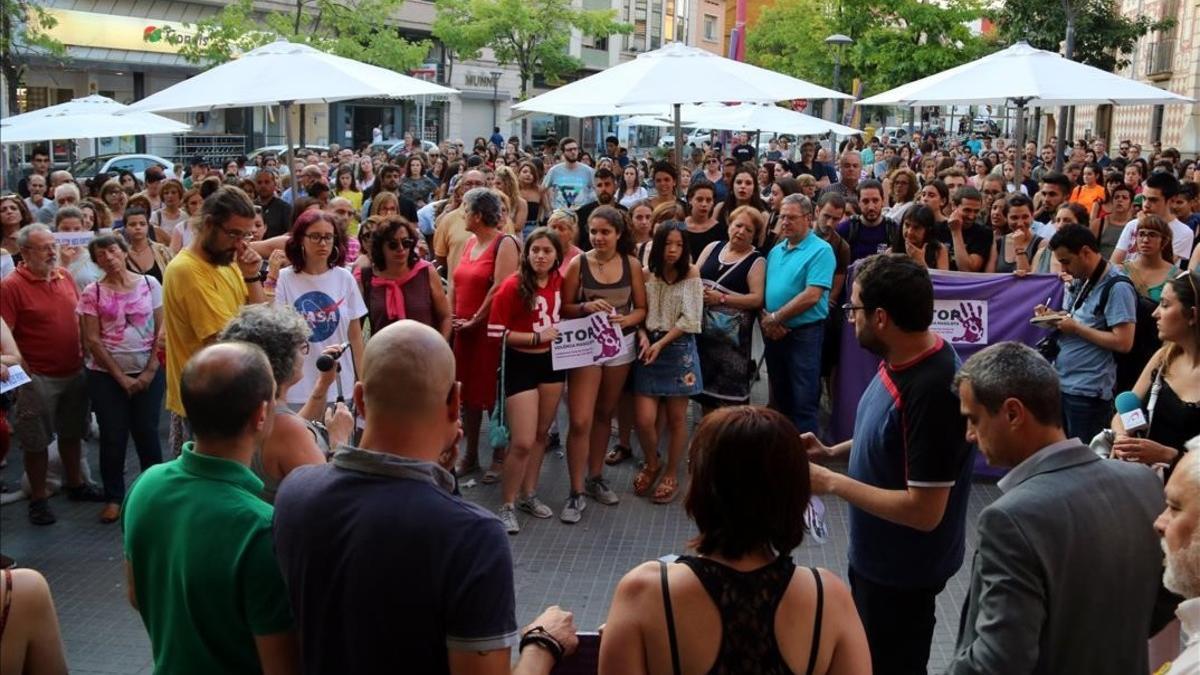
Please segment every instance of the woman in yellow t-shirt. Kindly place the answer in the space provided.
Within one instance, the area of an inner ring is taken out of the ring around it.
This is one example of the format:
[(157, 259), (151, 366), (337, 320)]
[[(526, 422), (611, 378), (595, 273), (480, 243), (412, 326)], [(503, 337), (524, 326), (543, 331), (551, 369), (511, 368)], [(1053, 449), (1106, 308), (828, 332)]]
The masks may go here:
[(363, 199), (363, 193), (358, 189), (354, 173), (353, 167), (344, 165), (337, 170), (335, 184), (336, 196), (344, 198), (348, 200), (354, 208), (356, 214), (360, 213), (362, 209)]
[(1102, 203), (1106, 200), (1106, 190), (1099, 182), (1103, 172), (1097, 163), (1088, 163), (1082, 170), (1083, 185), (1078, 186), (1073, 189), (1069, 199), (1070, 202), (1079, 204), (1090, 212), (1094, 203), (1098, 201)]

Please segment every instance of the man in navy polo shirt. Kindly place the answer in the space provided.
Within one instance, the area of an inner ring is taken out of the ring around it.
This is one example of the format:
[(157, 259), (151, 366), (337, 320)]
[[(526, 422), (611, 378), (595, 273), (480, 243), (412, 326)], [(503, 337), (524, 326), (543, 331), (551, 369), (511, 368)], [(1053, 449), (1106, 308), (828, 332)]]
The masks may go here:
[(789, 417), (800, 432), (816, 432), (820, 392), (820, 364), (824, 325), (829, 313), (828, 300), (836, 266), (836, 260), (832, 247), (812, 230), (813, 204), (805, 195), (797, 193), (784, 197), (780, 207), (781, 239), (767, 255), (765, 306), (760, 320), (765, 342), (764, 353), (767, 364), (773, 407)]
[(858, 403), (854, 438), (829, 449), (811, 435), (804, 435), (811, 457), (819, 459), (849, 454), (849, 473), (842, 476), (814, 463), (811, 468), (813, 494), (834, 494), (850, 503), (849, 577), (854, 600), (866, 630), (875, 674), (925, 675), (934, 626), (936, 596), (963, 562), (966, 512), (974, 450), (965, 443), (965, 426), (952, 382), (960, 362), (951, 346), (929, 330), (933, 315), (933, 291), (927, 270), (904, 255), (878, 255), (864, 261), (854, 282), (846, 313), (861, 346), (882, 357), (881, 367)]
[[(461, 433), (454, 357), (446, 341), (433, 328), (404, 319), (373, 335), (364, 353), (362, 379), (355, 385), (354, 404), (367, 421), (359, 447), (342, 446), (329, 464), (296, 468), (282, 483), (276, 497), (275, 545), (301, 633), (304, 673), (510, 673), (511, 647), (518, 644), (511, 554), (507, 534), (496, 515), (453, 494), (454, 478), (445, 467), (453, 466)], [(551, 606), (526, 630), (517, 672), (548, 674), (558, 653), (571, 653), (577, 644), (571, 614)]]

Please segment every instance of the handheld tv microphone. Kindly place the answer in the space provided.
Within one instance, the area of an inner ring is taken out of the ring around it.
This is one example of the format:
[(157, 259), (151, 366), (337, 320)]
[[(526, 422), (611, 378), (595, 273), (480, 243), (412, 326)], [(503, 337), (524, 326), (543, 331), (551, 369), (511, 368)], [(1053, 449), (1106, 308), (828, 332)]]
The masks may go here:
[(1121, 393), (1115, 398), (1115, 406), (1127, 434), (1132, 437), (1143, 438), (1149, 425), (1141, 406), (1141, 402), (1138, 396), (1129, 390)]
[(317, 359), (316, 366), (319, 371), (326, 372), (334, 368), (337, 360), (341, 358), (344, 353), (350, 346), (350, 342), (345, 342), (338, 346), (335, 354), (323, 354)]

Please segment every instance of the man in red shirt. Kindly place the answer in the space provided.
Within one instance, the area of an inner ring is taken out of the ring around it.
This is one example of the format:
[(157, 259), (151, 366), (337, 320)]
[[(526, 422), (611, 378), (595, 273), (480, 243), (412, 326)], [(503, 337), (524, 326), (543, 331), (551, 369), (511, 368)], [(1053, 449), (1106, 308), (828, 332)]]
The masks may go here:
[(67, 270), (59, 266), (57, 245), (49, 227), (32, 223), (17, 233), (17, 242), (23, 261), (12, 274), (0, 281), (0, 315), (11, 328), (31, 382), (17, 389), (17, 404), (13, 421), (14, 436), (24, 452), (24, 465), (31, 487), (29, 518), (34, 525), (52, 525), (56, 519), (49, 507), (46, 481), (49, 443), (56, 435), (65, 475), (65, 492), (71, 501), (103, 501), (104, 495), (97, 486), (84, 481), (81, 471), (82, 438), (87, 427), (88, 402), (78, 322), (75, 312), (78, 296), (74, 281)]

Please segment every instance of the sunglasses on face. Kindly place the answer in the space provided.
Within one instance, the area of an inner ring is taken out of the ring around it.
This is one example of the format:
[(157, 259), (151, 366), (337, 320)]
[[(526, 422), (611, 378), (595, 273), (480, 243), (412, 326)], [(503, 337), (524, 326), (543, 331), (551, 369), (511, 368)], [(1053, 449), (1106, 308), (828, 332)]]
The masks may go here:
[(403, 248), (410, 251), (416, 244), (416, 240), (410, 237), (397, 240), (394, 239), (387, 242), (387, 245), (390, 250), (395, 251)]

